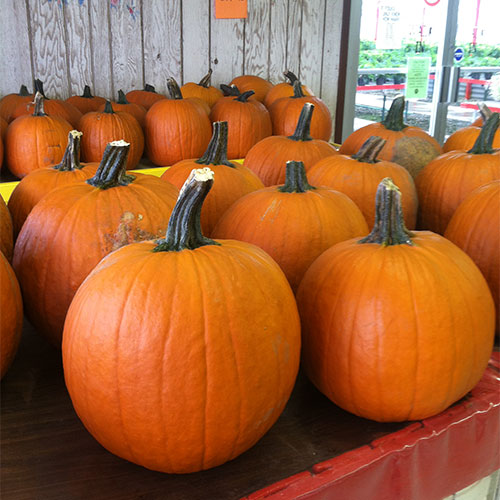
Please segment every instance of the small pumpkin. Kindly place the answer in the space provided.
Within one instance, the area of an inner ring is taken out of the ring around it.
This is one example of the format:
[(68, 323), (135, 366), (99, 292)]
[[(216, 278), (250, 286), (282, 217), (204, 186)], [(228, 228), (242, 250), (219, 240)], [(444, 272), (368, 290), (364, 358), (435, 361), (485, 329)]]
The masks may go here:
[(340, 154), (349, 155), (355, 154), (369, 137), (376, 136), (383, 138), (387, 141), (379, 155), (379, 159), (398, 163), (408, 170), (414, 179), (418, 172), (433, 159), (442, 153), (442, 148), (436, 140), (421, 128), (405, 125), (403, 119), (405, 103), (404, 96), (399, 96), (394, 99), (385, 119), (381, 122), (368, 125), (356, 130), (344, 141), (339, 150)]
[(404, 227), (400, 192), (390, 179), (383, 180), (377, 195), (376, 223), (369, 236), (338, 243), (320, 255), (307, 271), (299, 287), (297, 299), (303, 329), (302, 366), (314, 385), (338, 406), (361, 417), (384, 422), (424, 419), (436, 415), (467, 394), (480, 379), (488, 363), (493, 345), (495, 317), (493, 299), (483, 276), (470, 257), (447, 239), (427, 231), (411, 233)]
[(25, 85), (21, 85), (19, 93), (14, 93), (5, 95), (0, 101), (0, 117), (4, 118), (9, 124), (12, 120), (12, 114), (17, 107), (21, 104), (30, 102), (33, 99), (34, 95), (29, 93)]
[(315, 104), (305, 103), (300, 114), (295, 131), (292, 136), (271, 136), (263, 139), (254, 145), (245, 156), (244, 165), (257, 174), (265, 186), (277, 185), (285, 182), (287, 160), (301, 161), (304, 165), (306, 172), (318, 161), (326, 157), (338, 154), (337, 150), (328, 142), (318, 139), (313, 139), (310, 134), (310, 126)]
[(13, 223), (12, 219), (11, 214), (2, 196), (0, 196), (0, 250), (10, 263), (12, 259), (14, 243), (13, 230)]
[(36, 93), (34, 110), (32, 115), (23, 115), (12, 121), (7, 130), (5, 148), (5, 160), (8, 167), (13, 174), (20, 178), (37, 169), (53, 164), (59, 163), (62, 159), (67, 141), (68, 134), (72, 128), (69, 122), (59, 116), (51, 116), (46, 114), (44, 108), (44, 99), (41, 93)]
[(157, 93), (154, 86), (146, 84), (144, 90), (135, 90), (129, 91), (126, 95), (127, 100), (131, 103), (134, 103), (143, 106), (147, 111), (154, 104), (159, 101), (166, 99), (166, 96)]
[(189, 82), (185, 84), (181, 87), (181, 91), (184, 98), (198, 98), (206, 102), (211, 109), (217, 101), (223, 97), (223, 93), (218, 89), (210, 85), (211, 77), (213, 71), (209, 68), (209, 72), (201, 79), (199, 83)]
[(436, 158), (427, 165), (419, 174), (415, 180), (419, 199), (418, 228), (427, 229), (443, 235), (452, 216), (462, 201), (475, 189), (494, 180), (500, 179), (500, 151), (492, 148), (493, 139), (499, 125), (499, 113), (494, 113), (483, 127), (472, 149), (468, 151), (451, 151)]
[(370, 228), (374, 225), (375, 217), (375, 208), (374, 201), (379, 184), (385, 177), (390, 177), (400, 190), (402, 194), (402, 203), (406, 226), (413, 230), (416, 226), (418, 199), (415, 184), (409, 172), (398, 164), (384, 160), (378, 160), (377, 156), (386, 143), (384, 139), (377, 137), (370, 137), (356, 154), (351, 156), (343, 155), (338, 155), (327, 157), (317, 162), (309, 171), (309, 179), (315, 184), (329, 187), (345, 194), (353, 200), (361, 210)]
[[(118, 92), (118, 100), (112, 104), (113, 112), (124, 112), (129, 114), (133, 116), (138, 122), (142, 129), (144, 129), (145, 123), (145, 119), (147, 110), (142, 106), (138, 104), (129, 102), (126, 97), (123, 91), (120, 89)], [(105, 103), (98, 107), (98, 111), (104, 111), (105, 107)]]
[[(278, 99), (284, 97), (290, 97), (294, 95), (294, 83), (299, 79), (294, 73), (287, 69), (283, 74), (288, 81), (283, 82), (275, 85), (268, 91), (264, 100), (264, 105), (269, 109), (274, 102)], [(310, 96), (314, 95), (312, 91), (308, 86), (302, 85), (301, 88), (303, 95)]]
[(326, 187), (316, 187), (309, 185), (303, 162), (288, 161), (286, 165), (286, 179), (284, 185), (265, 188), (251, 193), (239, 199), (223, 214), (213, 232), (214, 238), (239, 240), (254, 244), (266, 251), (280, 266), (295, 293), (305, 272), (312, 262), (324, 251), (340, 241), (368, 234), (368, 227), (362, 213), (352, 200), (342, 193)]
[(89, 432), (110, 452), (147, 468), (168, 473), (189, 473), (217, 466), (234, 458), (255, 444), (272, 426), (283, 410), (293, 388), (299, 366), (300, 350), (300, 322), (292, 291), (277, 264), (262, 250), (247, 243), (230, 240), (212, 241), (201, 233), (199, 216), (202, 203), (213, 181), (213, 174), (208, 167), (195, 171), (183, 188), (169, 223), (165, 239), (129, 245), (111, 254), (99, 264), (78, 291), (68, 313), (63, 336), (63, 361), (65, 381), (76, 412)]
[(244, 93), (250, 90), (253, 90), (255, 94), (255, 97), (258, 101), (263, 102), (267, 94), (273, 87), (272, 83), (265, 79), (261, 77), (254, 75), (244, 75), (233, 78), (229, 85), (236, 85), (241, 92)]
[(102, 97), (92, 95), (90, 87), (87, 85), (85, 85), (83, 93), (81, 96), (71, 96), (65, 101), (76, 107), (82, 114), (82, 115), (92, 111), (96, 111), (102, 106), (104, 106), (106, 99)]
[(201, 215), (202, 230), (205, 234), (210, 235), (221, 216), (236, 200), (249, 193), (264, 187), (261, 181), (251, 170), (237, 162), (229, 162), (227, 156), (228, 128), (227, 122), (215, 122), (211, 140), (203, 156), (197, 160), (184, 160), (177, 163), (163, 173), (161, 177), (179, 188), (183, 185), (192, 170), (202, 165), (210, 166), (217, 178), (217, 182), (205, 201)]

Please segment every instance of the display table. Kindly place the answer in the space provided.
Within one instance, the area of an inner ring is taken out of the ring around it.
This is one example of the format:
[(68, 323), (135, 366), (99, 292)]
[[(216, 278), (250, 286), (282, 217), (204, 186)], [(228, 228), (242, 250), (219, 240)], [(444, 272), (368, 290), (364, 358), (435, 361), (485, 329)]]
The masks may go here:
[(421, 422), (382, 424), (359, 418), (342, 411), (318, 392), (303, 375), (299, 375), (293, 394), (282, 416), (267, 434), (251, 449), (231, 462), (211, 470), (188, 475), (169, 475), (147, 470), (118, 458), (101, 447), (85, 429), (74, 412), (64, 383), (60, 353), (35, 333), (26, 321), (19, 353), (1, 384), (1, 500), (22, 499), (80, 500), (149, 499), (275, 499), (307, 498), (439, 500), (500, 468), (500, 357), (498, 352), (494, 353), (487, 371), (472, 393), (439, 416)]

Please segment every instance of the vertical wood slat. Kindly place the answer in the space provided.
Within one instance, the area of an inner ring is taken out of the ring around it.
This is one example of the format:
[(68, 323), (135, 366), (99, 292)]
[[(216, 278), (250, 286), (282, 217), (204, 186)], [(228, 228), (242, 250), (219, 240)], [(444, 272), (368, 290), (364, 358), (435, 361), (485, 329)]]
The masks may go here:
[(69, 87), (65, 41), (64, 23), (62, 3), (53, 0), (47, 1), (29, 0), (28, 4), (31, 27), (34, 68), (34, 77), (43, 81), (45, 94), (50, 98), (58, 97), (64, 99), (69, 97)]
[(296, 74), (299, 78), (303, 78), (300, 71), (300, 50), (302, 30), (301, 28), (302, 10), (302, 4), (307, 2), (307, 0), (288, 0), (287, 31), (287, 51), (286, 68)]
[(143, 24), (145, 28), (143, 32), (144, 40), (144, 75), (145, 83), (153, 85), (158, 93), (168, 94), (166, 81), (169, 76), (175, 78), (180, 84), (182, 80), (181, 39), (181, 0), (170, 0), (166, 1), (143, 1)]
[(30, 54), (29, 33), (27, 23), (27, 18), (26, 5), (25, 1), (18, 0), (14, 2), (5, 2), (2, 6), (2, 28), (0, 28), (0, 96), (12, 93), (17, 93), (23, 83), (31, 92), (33, 79)]
[(270, 35), (269, 28), (270, 4), (269, 0), (260, 0), (253, 3), (252, 7), (248, 11), (248, 17), (245, 23), (245, 40), (244, 49), (245, 53), (244, 60), (244, 74), (251, 75), (256, 75), (265, 79), (269, 79), (269, 39)]
[(287, 70), (287, 46), (288, 4), (288, 0), (276, 0), (271, 2), (270, 13), (270, 31), (269, 58), (269, 68), (268, 72), (270, 81), (276, 84), (284, 81), (283, 72)]

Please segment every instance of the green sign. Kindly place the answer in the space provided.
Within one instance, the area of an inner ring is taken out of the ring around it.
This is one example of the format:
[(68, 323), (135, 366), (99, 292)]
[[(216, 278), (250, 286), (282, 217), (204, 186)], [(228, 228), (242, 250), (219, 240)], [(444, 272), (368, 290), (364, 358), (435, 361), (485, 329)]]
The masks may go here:
[(430, 57), (409, 57), (407, 64), (407, 72), (405, 96), (408, 99), (422, 99), (427, 98), (428, 83), (431, 59)]

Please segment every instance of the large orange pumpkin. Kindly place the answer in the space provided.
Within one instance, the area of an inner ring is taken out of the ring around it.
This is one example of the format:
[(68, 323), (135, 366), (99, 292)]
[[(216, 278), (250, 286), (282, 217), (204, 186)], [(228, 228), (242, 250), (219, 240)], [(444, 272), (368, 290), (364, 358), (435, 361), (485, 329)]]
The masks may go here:
[(2, 196), (0, 196), (0, 250), (10, 263), (12, 259), (14, 243), (13, 232), (13, 223), (12, 219), (11, 214)]
[(72, 128), (69, 122), (58, 116), (50, 116), (45, 113), (43, 96), (37, 91), (33, 115), (23, 115), (11, 122), (7, 130), (5, 153), (6, 164), (12, 173), (21, 179), (31, 171), (61, 162), (65, 149), (68, 134)]
[(153, 176), (137, 174), (127, 176), (125, 168), (129, 145), (122, 141), (116, 141), (107, 147), (95, 176), (88, 180), (64, 186), (50, 192), (32, 209), (20, 232), (15, 246), (13, 263), (23, 294), (27, 316), (38, 331), (43, 334), (56, 346), (60, 345), (65, 314), (77, 289), (89, 273), (104, 256), (122, 246), (137, 241), (154, 238), (164, 234), (178, 191), (174, 186)]
[(234, 239), (255, 244), (267, 252), (282, 268), (293, 290), (296, 291), (305, 272), (312, 262), (325, 250), (338, 242), (368, 233), (368, 227), (362, 213), (352, 200), (340, 192), (324, 187), (313, 187), (308, 182), (303, 162), (288, 161), (286, 168), (286, 180), (284, 185), (270, 187), (253, 192), (241, 198), (231, 205), (221, 218), (213, 232), (213, 238)]
[(23, 317), (23, 306), (20, 288), (13, 270), (2, 252), (0, 252), (0, 358), (0, 380), (4, 376), (10, 365), (17, 351), (21, 336)]
[(159, 101), (150, 108), (146, 116), (145, 134), (146, 138), (146, 151), (149, 159), (155, 164), (168, 166), (184, 159), (196, 158), (202, 155), (210, 140), (212, 129), (210, 120), (200, 104), (193, 99), (184, 99), (177, 83), (173, 78), (168, 78), (168, 85), (171, 98)]
[(231, 80), (230, 85), (236, 85), (241, 92), (244, 93), (250, 90), (254, 91), (256, 100), (263, 102), (267, 94), (273, 86), (271, 82), (261, 77), (254, 75), (243, 75), (234, 78)]
[[(118, 100), (112, 104), (113, 111), (118, 112), (124, 112), (129, 114), (133, 116), (138, 122), (140, 126), (144, 129), (145, 124), (146, 110), (144, 107), (138, 104), (129, 102), (126, 97), (123, 91), (120, 89), (118, 92)], [(104, 111), (105, 107), (105, 103), (98, 107), (98, 111)]]
[(33, 95), (29, 93), (25, 85), (21, 85), (19, 93), (14, 93), (6, 95), (0, 99), (0, 116), (6, 120), (9, 124), (12, 119), (11, 115), (20, 103), (27, 103), (33, 99)]
[(73, 96), (69, 97), (66, 101), (76, 107), (83, 114), (93, 111), (97, 111), (101, 106), (104, 106), (106, 99), (102, 97), (92, 95), (89, 85), (85, 85), (83, 93), (81, 96)]
[(442, 154), (442, 148), (436, 140), (421, 128), (404, 124), (403, 118), (405, 103), (404, 96), (400, 96), (394, 99), (385, 119), (381, 122), (368, 125), (356, 130), (344, 141), (339, 150), (341, 154), (350, 155), (355, 154), (370, 136), (379, 136), (387, 141), (379, 155), (379, 159), (386, 160), (400, 164), (407, 169), (414, 178), (422, 168), (438, 155)]
[(310, 126), (315, 104), (305, 103), (300, 114), (295, 131), (292, 136), (271, 136), (263, 139), (254, 145), (245, 156), (244, 165), (256, 173), (261, 179), (265, 186), (271, 186), (285, 182), (286, 162), (292, 160), (302, 162), (307, 172), (314, 164), (323, 158), (338, 154), (337, 150), (329, 143), (320, 139), (313, 139), (310, 134)]
[(362, 417), (380, 421), (418, 420), (438, 414), (470, 391), (480, 379), (488, 363), (493, 345), (495, 318), (493, 299), (483, 276), (472, 260), (454, 244), (439, 235), (424, 231), (411, 233), (405, 228), (401, 212), (400, 193), (390, 179), (385, 179), (377, 195), (377, 215), (374, 229), (368, 237), (341, 242), (323, 253), (310, 267), (300, 285), (297, 296), (303, 336), (302, 366), (315, 386), (340, 407)]
[(209, 72), (201, 79), (199, 83), (189, 82), (185, 84), (181, 87), (181, 91), (184, 98), (199, 98), (208, 104), (209, 108), (213, 107), (217, 101), (223, 97), (223, 93), (218, 89), (210, 85), (212, 69), (209, 69)]
[(234, 458), (255, 444), (277, 420), (289, 397), (298, 371), (300, 347), (300, 323), (292, 291), (277, 264), (262, 250), (250, 244), (231, 240), (210, 240), (200, 233), (199, 212), (213, 177), (208, 167), (197, 171), (183, 189), (170, 220), (166, 239), (129, 245), (115, 252), (100, 263), (78, 291), (68, 313), (63, 340), (63, 362), (66, 385), (77, 413), (90, 433), (107, 449), (119, 456), (150, 469), (171, 473), (187, 473), (214, 467)]
[(163, 173), (161, 177), (179, 188), (183, 185), (192, 170), (197, 168), (201, 165), (207, 165), (214, 171), (217, 181), (204, 203), (201, 218), (201, 222), (204, 233), (210, 236), (217, 222), (225, 211), (238, 199), (251, 192), (264, 187), (261, 181), (251, 170), (237, 162), (230, 162), (227, 158), (228, 124), (224, 122), (215, 122), (212, 138), (204, 155), (199, 160), (184, 160), (177, 163)]
[(126, 97), (129, 102), (138, 104), (142, 106), (147, 110), (155, 103), (162, 100), (167, 99), (168, 98), (164, 95), (156, 93), (155, 87), (146, 83), (144, 90), (135, 90), (129, 91), (126, 95)]
[[(265, 97), (264, 101), (264, 105), (269, 109), (274, 102), (278, 99), (284, 97), (290, 97), (294, 95), (294, 83), (299, 79), (292, 71), (286, 70), (283, 74), (288, 81), (289, 82), (284, 82), (274, 85), (268, 92)], [(313, 94), (312, 90), (305, 85), (301, 85), (302, 93), (307, 96)]]
[(497, 331), (500, 332), (500, 180), (496, 180), (477, 189), (468, 195), (455, 211), (446, 229), (444, 236), (461, 248), (472, 258), (481, 271), (489, 286), (495, 302), (497, 315)]
[(357, 154), (352, 156), (342, 155), (329, 156), (317, 162), (309, 171), (309, 179), (316, 185), (328, 186), (345, 194), (351, 198), (361, 210), (370, 228), (374, 225), (375, 217), (375, 196), (380, 182), (387, 177), (391, 177), (402, 193), (402, 202), (406, 226), (411, 229), (415, 228), (416, 224), (418, 203), (417, 194), (414, 182), (408, 171), (398, 164), (384, 160), (378, 160), (377, 157), (380, 151), (384, 146), (386, 141), (378, 137), (372, 137), (366, 141)]
[(73, 130), (68, 133), (68, 143), (63, 158), (60, 163), (31, 172), (19, 182), (9, 198), (8, 207), (12, 216), (14, 231), (16, 237), (30, 212), (37, 203), (49, 192), (64, 185), (86, 180), (95, 175), (98, 163), (80, 164), (80, 140), (83, 133)]
[(451, 151), (436, 158), (427, 165), (420, 173), (416, 179), (416, 184), (419, 201), (418, 227), (443, 234), (453, 214), (462, 201), (475, 189), (496, 179), (500, 179), (500, 151), (492, 148), (493, 139), (499, 124), (499, 113), (494, 113), (483, 127), (474, 147), (469, 151)]

